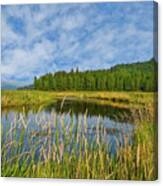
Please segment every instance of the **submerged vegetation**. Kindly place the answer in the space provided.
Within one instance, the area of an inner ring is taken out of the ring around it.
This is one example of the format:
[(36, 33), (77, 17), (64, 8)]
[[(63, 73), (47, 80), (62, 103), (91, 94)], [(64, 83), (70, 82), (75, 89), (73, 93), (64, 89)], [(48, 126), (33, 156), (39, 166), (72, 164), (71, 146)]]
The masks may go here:
[[(33, 177), (60, 178), (115, 179), (155, 180), (157, 177), (157, 149), (155, 148), (157, 141), (157, 127), (155, 119), (154, 106), (154, 99), (155, 93), (148, 93), (134, 92), (130, 93), (124, 92), (55, 92), (30, 91), (2, 91), (2, 108), (19, 105), (24, 106), (29, 104), (34, 105), (51, 102), (60, 98), (64, 99), (61, 105), (61, 109), (64, 105), (65, 95), (71, 99), (75, 98), (83, 100), (95, 101), (99, 104), (109, 104), (116, 107), (129, 108), (133, 111), (129, 117), (134, 117), (135, 128), (132, 134), (105, 128), (100, 118), (94, 123), (96, 127), (89, 128), (87, 121), (87, 111), (76, 120), (74, 118), (72, 114), (70, 120), (66, 120), (66, 116), (62, 112), (57, 116), (55, 112), (51, 111), (51, 119), (47, 119), (41, 114), (36, 114), (32, 120), (32, 127), (24, 113), (15, 114), (12, 122), (7, 121), (6, 125), (2, 125), (2, 165), (1, 163), (2, 176)], [(111, 135), (115, 135), (114, 139), (117, 149), (114, 154), (109, 150), (113, 145), (106, 143), (107, 133)], [(140, 117), (134, 112), (134, 108), (137, 108)], [(90, 131), (91, 129), (94, 135), (91, 138)], [(132, 136), (133, 142), (129, 143)], [(119, 141), (118, 135), (121, 136)]]

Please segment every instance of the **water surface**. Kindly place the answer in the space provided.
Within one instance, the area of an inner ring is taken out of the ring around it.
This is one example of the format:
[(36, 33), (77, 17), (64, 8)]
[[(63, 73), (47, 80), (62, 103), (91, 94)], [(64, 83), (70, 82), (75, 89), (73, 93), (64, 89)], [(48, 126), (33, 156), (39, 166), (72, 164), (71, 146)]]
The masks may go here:
[[(9, 108), (2, 111), (2, 133), (5, 135), (2, 135), (2, 143), (6, 143), (14, 138), (13, 134), (11, 133), (12, 129), (16, 127), (16, 139), (19, 140), (23, 129), (25, 128), (25, 135), (23, 145), (24, 152), (30, 150), (31, 146), (31, 143), (29, 143), (29, 134), (32, 140), (32, 144), (38, 143), (38, 149), (36, 155), (36, 160), (38, 156), (41, 148), (43, 144), (46, 146), (48, 140), (47, 136), (48, 136), (49, 127), (52, 135), (51, 144), (55, 144), (56, 138), (56, 127), (59, 131), (58, 140), (62, 143), (65, 139), (64, 135), (70, 135), (70, 131), (72, 128), (72, 140), (68, 146), (67, 150), (71, 153), (73, 146), (74, 140), (80, 140), (81, 135), (85, 135), (89, 142), (89, 146), (92, 143), (97, 143), (97, 135), (100, 135), (100, 139), (108, 146), (108, 152), (114, 155), (119, 147), (124, 145), (125, 138), (127, 138), (129, 143), (133, 143), (133, 137), (134, 125), (130, 119), (131, 114), (129, 110), (121, 109), (114, 108), (107, 105), (100, 105), (96, 103), (88, 101), (74, 100), (59, 100), (55, 102), (39, 108)], [(63, 133), (63, 128), (65, 129), (64, 134)], [(78, 137), (75, 137), (77, 133)]]

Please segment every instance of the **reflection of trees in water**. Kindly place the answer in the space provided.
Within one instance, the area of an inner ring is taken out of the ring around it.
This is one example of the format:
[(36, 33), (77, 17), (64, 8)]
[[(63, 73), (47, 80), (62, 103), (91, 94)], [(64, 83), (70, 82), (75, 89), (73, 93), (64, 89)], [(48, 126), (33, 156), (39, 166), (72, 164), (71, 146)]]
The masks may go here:
[(51, 112), (54, 108), (57, 113), (62, 112), (66, 112), (66, 113), (70, 112), (76, 115), (77, 116), (80, 114), (84, 114), (87, 110), (87, 115), (91, 117), (92, 116), (108, 117), (111, 119), (113, 119), (119, 121), (128, 121), (128, 122), (132, 120), (131, 113), (132, 112), (128, 109), (121, 109), (113, 107), (106, 105), (100, 105), (96, 103), (92, 102), (81, 101), (73, 100), (66, 100), (61, 110), (61, 101), (57, 101), (56, 103), (50, 104), (49, 105), (45, 107), (45, 109), (47, 112)]
[(131, 110), (127, 109), (117, 108), (106, 105), (101, 105), (97, 103), (93, 102), (82, 101), (76, 100), (65, 100), (63, 105), (61, 109), (62, 100), (58, 100), (57, 102), (52, 103), (48, 105), (37, 106), (19, 107), (14, 107), (10, 108), (2, 109), (2, 112), (7, 114), (10, 111), (23, 113), (27, 116), (30, 110), (31, 111), (34, 113), (34, 114), (40, 112), (40, 111), (51, 112), (54, 110), (58, 113), (64, 113), (62, 112), (73, 114), (77, 116), (77, 118), (79, 114), (85, 114), (86, 110), (87, 111), (87, 115), (91, 117), (93, 116), (108, 117), (113, 120), (123, 122), (131, 122), (133, 121), (132, 117)]
[[(76, 100), (65, 100), (65, 101), (61, 110), (61, 101), (58, 100), (57, 102), (48, 105), (41, 108), (39, 107), (16, 107), (9, 110), (5, 110), (3, 114), (2, 122), (4, 127), (3, 128), (4, 133), (9, 130), (8, 125), (14, 118), (18, 125), (17, 133), (20, 135), (22, 131), (21, 127), (24, 119), (27, 124), (26, 136), (24, 139), (27, 141), (26, 137), (33, 136), (35, 137), (34, 140), (43, 139), (45, 142), (51, 130), (52, 142), (56, 140), (56, 133), (57, 129), (59, 134), (57, 137), (60, 140), (64, 140), (63, 135), (63, 131), (67, 131), (66, 134), (67, 135), (72, 132), (71, 136), (71, 140), (69, 143), (68, 151), (72, 152), (72, 149), (77, 138), (81, 139), (83, 135), (87, 141), (89, 145), (96, 144), (97, 136), (107, 144), (108, 152), (112, 155), (114, 155), (119, 147), (118, 148), (117, 141), (120, 146), (123, 146), (127, 135), (130, 144), (133, 139), (132, 137), (133, 125), (117, 125), (118, 122), (109, 122), (109, 125), (105, 125), (104, 119), (99, 124), (97, 118), (93, 118), (93, 120), (89, 120), (92, 116), (99, 117), (107, 117), (106, 120), (113, 119), (111, 120), (122, 122), (130, 122), (130, 112), (129, 110), (113, 108), (113, 107), (106, 105), (99, 105), (93, 102), (80, 101)], [(80, 114), (85, 114), (86, 110), (89, 118), (86, 120), (86, 127), (84, 123), (85, 121), (80, 118)], [(64, 121), (64, 117), (62, 121), (61, 113), (71, 113), (68, 116), (71, 120)], [(31, 148), (26, 141), (23, 145), (25, 150)], [(37, 157), (38, 157), (40, 152), (38, 146)], [(71, 122), (72, 118), (75, 118), (75, 122)], [(22, 113), (23, 113), (28, 117), (23, 117)], [(62, 130), (62, 126), (66, 126), (64, 130)], [(59, 117), (56, 117), (56, 112)], [(76, 117), (70, 117), (69, 116), (75, 116)], [(94, 123), (90, 122), (94, 120)], [(94, 125), (88, 125), (92, 123)], [(79, 148), (78, 146), (75, 148)], [(94, 148), (96, 149), (96, 145)]]

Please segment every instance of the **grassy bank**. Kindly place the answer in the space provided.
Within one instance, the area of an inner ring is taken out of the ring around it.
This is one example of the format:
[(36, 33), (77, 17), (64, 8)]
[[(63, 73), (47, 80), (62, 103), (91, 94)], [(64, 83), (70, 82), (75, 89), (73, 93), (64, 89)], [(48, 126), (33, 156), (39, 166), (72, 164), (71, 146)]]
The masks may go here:
[(155, 93), (133, 92), (110, 92), (100, 91), (102, 92), (94, 91), (89, 91), (63, 92), (56, 92), (36, 91), (30, 91), (21, 90), (17, 91), (2, 91), (2, 108), (5, 107), (18, 106), (39, 105), (50, 102), (54, 102), (57, 99), (62, 99), (65, 97), (68, 99), (82, 99), (90, 101), (96, 102), (99, 104), (105, 104), (110, 105), (115, 107), (124, 108), (153, 108), (154, 100)]

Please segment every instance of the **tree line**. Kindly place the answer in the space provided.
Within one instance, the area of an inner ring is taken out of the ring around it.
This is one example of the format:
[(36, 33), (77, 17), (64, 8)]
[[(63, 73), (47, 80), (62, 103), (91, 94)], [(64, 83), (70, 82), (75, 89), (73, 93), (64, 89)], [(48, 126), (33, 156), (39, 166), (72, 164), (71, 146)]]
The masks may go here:
[(34, 82), (33, 87), (37, 90), (52, 90), (57, 91), (72, 90), (70, 91), (78, 90), (82, 90), (93, 91), (98, 90), (121, 91), (157, 91), (157, 69), (158, 63), (152, 58), (151, 60), (144, 62), (140, 62), (129, 64), (123, 64), (117, 65), (109, 69), (95, 70), (79, 71), (79, 69), (73, 70), (73, 69), (69, 72), (64, 71), (60, 71), (55, 73), (49, 73), (42, 76), (38, 78), (34, 76)]

